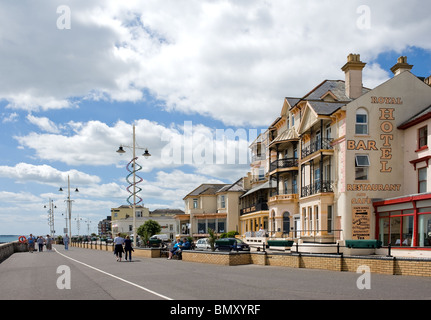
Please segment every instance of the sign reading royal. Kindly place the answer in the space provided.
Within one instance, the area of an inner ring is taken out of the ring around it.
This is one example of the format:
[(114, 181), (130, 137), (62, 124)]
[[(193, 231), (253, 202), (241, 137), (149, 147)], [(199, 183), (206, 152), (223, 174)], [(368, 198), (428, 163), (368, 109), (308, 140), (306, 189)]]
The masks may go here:
[(372, 98), (371, 96), (371, 103), (374, 104), (387, 104), (402, 105), (403, 103), (402, 98), (398, 97), (397, 98), (393, 97), (377, 97), (373, 96)]

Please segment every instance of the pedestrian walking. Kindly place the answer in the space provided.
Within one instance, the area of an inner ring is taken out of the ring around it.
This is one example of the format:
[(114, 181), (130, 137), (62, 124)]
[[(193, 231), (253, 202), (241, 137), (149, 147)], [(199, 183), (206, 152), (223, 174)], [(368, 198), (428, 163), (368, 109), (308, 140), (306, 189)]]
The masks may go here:
[(35, 248), (35, 243), (36, 239), (31, 233), (27, 240), (28, 245), (28, 249), (30, 253), (34, 253), (33, 252)]
[(132, 251), (134, 251), (133, 247), (132, 246), (132, 239), (131, 241), (130, 236), (126, 236), (126, 240), (125, 238), (124, 243), (125, 258), (126, 262), (128, 257), (130, 262), (132, 258)]
[(119, 234), (118, 232), (117, 237), (114, 238), (114, 253), (116, 256), (117, 257), (117, 261), (119, 261), (121, 262), (123, 250), (124, 238), (121, 237), (120, 232)]
[(39, 236), (37, 240), (39, 251), (39, 252), (43, 252), (43, 246), (45, 242), (45, 239), (41, 236)]
[(47, 251), (51, 251), (52, 249), (52, 243), (53, 239), (48, 235), (47, 235), (45, 240), (46, 244), (46, 247)]
[(66, 250), (68, 250), (69, 239), (68, 234), (65, 234), (64, 239), (63, 237), (63, 241), (65, 249)]

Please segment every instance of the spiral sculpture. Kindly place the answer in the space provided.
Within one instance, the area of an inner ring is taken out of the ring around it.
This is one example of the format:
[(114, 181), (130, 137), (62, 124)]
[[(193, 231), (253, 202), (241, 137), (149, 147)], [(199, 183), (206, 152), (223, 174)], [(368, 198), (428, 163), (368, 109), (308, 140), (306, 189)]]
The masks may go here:
[[(137, 185), (144, 180), (141, 177), (136, 174), (136, 172), (140, 171), (143, 168), (136, 161), (139, 158), (135, 157), (137, 158), (131, 160), (127, 165), (127, 169), (129, 173), (129, 174), (126, 178), (126, 179), (129, 184), (127, 188), (127, 190), (131, 195), (127, 198), (127, 202), (131, 205), (135, 204), (134, 203), (132, 198), (136, 195), (137, 200), (136, 204), (142, 203), (143, 199), (137, 195), (137, 194), (143, 189), (138, 186)], [(133, 175), (135, 174), (135, 183), (133, 183)], [(133, 192), (133, 188), (135, 185), (135, 192)], [(134, 166), (132, 165), (135, 160), (135, 164)], [(132, 166), (133, 170), (130, 169), (130, 166)], [(130, 179), (132, 176), (132, 182)]]

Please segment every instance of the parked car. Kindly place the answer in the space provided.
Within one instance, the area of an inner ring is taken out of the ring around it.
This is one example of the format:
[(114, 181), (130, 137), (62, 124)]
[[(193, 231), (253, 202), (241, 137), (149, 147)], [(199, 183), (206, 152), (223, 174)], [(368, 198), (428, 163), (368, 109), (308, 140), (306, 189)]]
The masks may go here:
[(197, 240), (195, 245), (195, 249), (198, 250), (207, 250), (211, 249), (208, 238), (204, 238)]
[(168, 241), (169, 239), (168, 235), (166, 234), (158, 234), (151, 236), (150, 240), (151, 239), (158, 239), (164, 241)]
[(231, 250), (238, 251), (250, 251), (250, 246), (244, 242), (240, 239), (234, 238), (224, 238), (216, 240), (215, 245), (216, 249), (220, 251), (233, 251)]

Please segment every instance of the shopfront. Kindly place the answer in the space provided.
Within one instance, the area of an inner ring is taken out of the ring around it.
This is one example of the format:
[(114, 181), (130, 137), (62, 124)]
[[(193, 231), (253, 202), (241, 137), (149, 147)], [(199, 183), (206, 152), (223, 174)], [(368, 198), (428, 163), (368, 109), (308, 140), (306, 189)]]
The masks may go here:
[(423, 249), (431, 249), (431, 193), (426, 193), (422, 194), (414, 195), (373, 202), (376, 215), (376, 238), (382, 241), (384, 246), (388, 246), (389, 244), (393, 247)]

